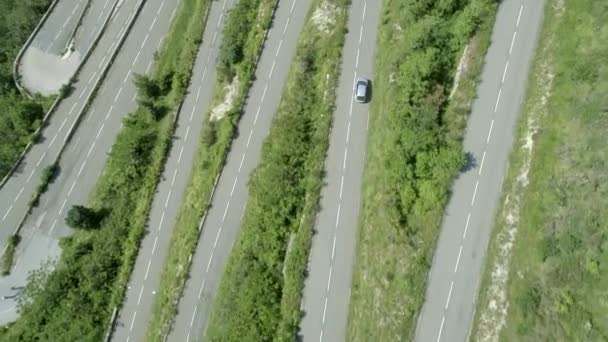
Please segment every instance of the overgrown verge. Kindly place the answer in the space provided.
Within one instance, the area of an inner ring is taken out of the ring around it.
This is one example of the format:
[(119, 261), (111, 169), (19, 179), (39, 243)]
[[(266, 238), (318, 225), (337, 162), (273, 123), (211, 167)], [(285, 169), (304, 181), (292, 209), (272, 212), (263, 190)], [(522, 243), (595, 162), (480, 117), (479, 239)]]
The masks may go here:
[(94, 341), (101, 340), (114, 308), (121, 303), (138, 248), (158, 179), (162, 170), (174, 127), (175, 109), (183, 99), (205, 24), (204, 16), (210, 0), (182, 0), (175, 19), (159, 54), (158, 59), (151, 77), (140, 76), (136, 78), (139, 107), (124, 119), (124, 126), (113, 147), (107, 163), (90, 202), (90, 207), (97, 212), (104, 212), (105, 216), (97, 229), (78, 230), (71, 236), (61, 241), (62, 255), (55, 263), (32, 273), (28, 284), (19, 300), (20, 319), (3, 330), (0, 339), (8, 341), (72, 341), (81, 340)]
[(608, 263), (608, 159), (608, 147), (603, 138), (608, 128), (608, 44), (608, 28), (608, 5), (588, 0), (548, 0), (545, 9), (544, 27), (540, 38), (539, 49), (532, 68), (531, 81), (519, 126), (517, 144), (512, 154), (502, 197), (502, 207), (496, 218), (478, 304), (473, 340), (487, 341), (608, 341), (608, 274), (606, 270)]
[(34, 96), (31, 100), (21, 95), (13, 80), (13, 62), (17, 56), (19, 51), (46, 11), (52, 0), (35, 0), (31, 1), (9, 0), (0, 1), (0, 108), (2, 108), (2, 115), (0, 115), (0, 179), (4, 177), (12, 167), (27, 144), (34, 139), (34, 133), (40, 125), (43, 117), (55, 98), (50, 97)]
[(151, 318), (147, 332), (147, 341), (162, 341), (169, 332), (171, 323), (177, 311), (177, 307), (191, 264), (190, 256), (196, 248), (199, 236), (199, 224), (202, 216), (206, 213), (215, 181), (223, 166), (225, 156), (229, 150), (255, 70), (257, 60), (265, 38), (266, 31), (270, 27), (277, 0), (240, 0), (230, 12), (224, 28), (218, 63), (218, 75), (215, 85), (215, 91), (212, 103), (216, 109), (207, 114), (209, 119), (205, 122), (194, 165), (184, 199), (180, 208), (172, 236), (168, 256), (162, 271), (161, 282), (156, 297)]
[[(453, 179), (465, 162), (462, 146), (464, 130), (487, 48), (496, 10), (496, 0), (441, 1), (398, 0), (384, 0), (380, 27), (376, 65), (375, 98), (371, 109), (366, 164), (363, 183), (362, 208), (358, 233), (357, 256), (351, 295), (347, 341), (404, 341), (412, 339), (418, 314), (424, 299), (427, 278), (441, 221)], [(463, 60), (464, 66), (456, 92), (449, 98), (457, 65), (465, 45), (471, 42)]]
[(271, 130), (263, 145), (261, 160), (252, 175), (249, 184), (249, 196), (239, 238), (232, 251), (214, 303), (207, 334), (209, 341), (272, 341), (294, 341), (301, 316), (300, 306), (315, 214), (317, 210), (322, 184), (324, 160), (329, 143), (328, 137), (335, 104), (335, 85), (337, 81), (346, 27), (348, 0), (315, 0), (308, 14), (308, 19), (321, 6), (334, 9), (328, 14), (333, 16), (324, 31), (314, 21), (308, 20), (299, 39), (296, 54), (278, 110), (274, 117)]
[(21, 239), (19, 235), (13, 233), (9, 238), (7, 247), (3, 256), (2, 257), (2, 275), (6, 275), (10, 274), (11, 269), (13, 265), (15, 252), (18, 245)]

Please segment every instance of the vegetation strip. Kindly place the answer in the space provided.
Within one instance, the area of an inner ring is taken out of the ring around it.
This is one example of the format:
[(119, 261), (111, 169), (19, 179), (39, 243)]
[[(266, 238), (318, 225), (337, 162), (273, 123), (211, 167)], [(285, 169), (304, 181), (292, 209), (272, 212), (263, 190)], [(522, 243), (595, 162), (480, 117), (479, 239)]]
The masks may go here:
[(51, 269), (47, 267), (33, 273), (28, 284), (19, 300), (20, 318), (1, 331), (0, 339), (9, 341), (22, 340), (64, 341), (85, 340), (101, 340), (114, 307), (120, 305), (131, 272), (151, 203), (168, 148), (174, 127), (174, 111), (184, 98), (190, 75), (190, 70), (197, 52), (205, 23), (203, 19), (209, 0), (182, 0), (174, 21), (160, 51), (151, 77), (137, 77), (139, 107), (125, 118), (124, 127), (112, 149), (107, 164), (94, 192), (90, 205), (94, 213), (104, 213), (97, 227), (77, 230), (73, 235), (61, 241), (62, 256)]
[(162, 341), (169, 333), (188, 274), (191, 264), (191, 257), (197, 245), (202, 224), (201, 218), (205, 216), (213, 194), (214, 188), (222, 168), (236, 130), (250, 85), (253, 79), (258, 59), (278, 1), (274, 0), (240, 0), (229, 13), (223, 32), (223, 38), (218, 59), (217, 76), (212, 104), (217, 105), (224, 102), (226, 97), (230, 97), (230, 88), (236, 89), (231, 107), (219, 118), (212, 118), (214, 111), (210, 112), (202, 132), (196, 158), (184, 199), (180, 208), (170, 243), (169, 253), (162, 271), (160, 286), (156, 296), (152, 314), (147, 333), (147, 341)]
[[(413, 339), (417, 315), (424, 301), (427, 278), (441, 221), (452, 181), (465, 162), (462, 146), (464, 130), (487, 48), (496, 10), (496, 2), (492, 0), (478, 0), (456, 1), (384, 0), (377, 52), (375, 94), (371, 107), (366, 167), (364, 173), (360, 225), (358, 230), (357, 257), (351, 294), (347, 341), (400, 341)], [(469, 45), (456, 91), (450, 96), (457, 64), (467, 43)]]
[(31, 99), (22, 95), (14, 82), (13, 71), (13, 63), (17, 58), (20, 50), (51, 4), (51, 0), (42, 0), (25, 2), (17, 0), (8, 0), (0, 2), (0, 40), (1, 44), (0, 65), (0, 106), (3, 110), (3, 115), (0, 116), (0, 176), (3, 177), (12, 169), (15, 162), (25, 148), (33, 139), (36, 131), (41, 123), (46, 111), (50, 108), (54, 98), (35, 95)]
[(480, 341), (604, 341), (608, 339), (608, 304), (606, 292), (608, 285), (608, 250), (606, 246), (608, 242), (608, 166), (606, 157), (608, 148), (603, 138), (608, 127), (608, 70), (605, 66), (608, 61), (607, 29), (608, 11), (606, 4), (587, 0), (547, 0), (545, 7), (544, 24), (530, 79), (530, 84), (518, 128), (517, 144), (512, 154), (502, 197), (502, 209), (497, 215), (479, 298), (473, 338)]
[[(299, 40), (296, 54), (278, 110), (274, 117), (271, 131), (264, 143), (260, 162), (250, 179), (248, 203), (244, 215), (240, 236), (233, 249), (220, 284), (206, 336), (211, 341), (226, 341), (241, 340), (262, 341), (275, 340), (294, 341), (301, 315), (300, 307), (314, 218), (318, 205), (323, 176), (323, 165), (329, 142), (328, 136), (335, 104), (335, 86), (340, 68), (341, 54), (345, 36), (348, 0), (315, 0), (308, 14), (308, 19)], [(310, 18), (320, 8), (332, 8), (326, 13), (328, 26), (323, 28)], [(291, 239), (290, 253), (286, 252)]]

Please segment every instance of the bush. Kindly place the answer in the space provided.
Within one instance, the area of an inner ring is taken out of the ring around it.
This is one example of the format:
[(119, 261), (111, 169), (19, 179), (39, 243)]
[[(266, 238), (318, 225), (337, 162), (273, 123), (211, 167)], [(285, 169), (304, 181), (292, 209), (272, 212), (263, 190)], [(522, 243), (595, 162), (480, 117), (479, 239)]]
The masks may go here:
[(74, 205), (68, 212), (65, 221), (68, 226), (75, 229), (87, 229), (98, 228), (102, 217), (98, 211), (79, 205)]

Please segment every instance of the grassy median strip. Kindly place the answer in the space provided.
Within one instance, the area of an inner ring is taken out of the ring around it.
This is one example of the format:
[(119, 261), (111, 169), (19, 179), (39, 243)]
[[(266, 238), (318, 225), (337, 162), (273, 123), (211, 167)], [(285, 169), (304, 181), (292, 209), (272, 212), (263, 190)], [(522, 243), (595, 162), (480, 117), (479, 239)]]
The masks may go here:
[[(263, 146), (261, 160), (250, 180), (248, 201), (239, 238), (235, 244), (220, 284), (209, 325), (207, 336), (210, 341), (267, 341), (271, 340), (294, 341), (301, 315), (300, 306), (314, 217), (318, 206), (323, 174), (323, 165), (329, 141), (328, 137), (335, 104), (335, 85), (337, 81), (346, 26), (348, 0), (316, 0), (308, 14), (308, 20), (299, 39), (295, 60), (292, 65), (278, 111), (275, 115), (270, 133)], [(310, 17), (320, 11), (327, 19), (324, 27)], [(292, 249), (287, 253), (290, 240)]]
[(608, 273), (606, 269), (608, 261), (608, 147), (604, 138), (608, 129), (608, 22), (608, 4), (587, 0), (547, 0), (544, 25), (532, 70), (530, 85), (519, 125), (517, 144), (511, 156), (509, 172), (503, 188), (502, 207), (496, 218), (479, 299), (473, 339), (483, 341), (606, 341), (608, 337)]
[[(264, 41), (266, 31), (271, 25), (273, 13), (277, 0), (240, 0), (230, 12), (225, 25), (218, 62), (218, 74), (213, 101), (215, 105), (225, 102), (226, 97), (231, 97), (229, 88), (236, 87), (236, 94), (232, 95), (232, 104), (220, 119), (216, 117), (205, 123), (188, 187), (179, 212), (172, 236), (168, 256), (162, 271), (161, 282), (155, 301), (147, 335), (147, 341), (162, 341), (169, 332), (171, 323), (177, 311), (177, 307), (191, 264), (190, 256), (195, 250), (199, 237), (199, 224), (202, 216), (206, 213), (215, 180), (223, 167), (224, 159), (231, 145), (241, 113), (241, 108), (244, 102), (254, 75), (257, 57)], [(208, 116), (213, 116), (213, 111)]]
[(6, 175), (20, 155), (27, 144), (34, 139), (34, 133), (41, 123), (43, 117), (52, 104), (54, 97), (35, 96), (31, 99), (22, 96), (13, 81), (13, 64), (21, 48), (44, 14), (52, 0), (23, 1), (19, 0), (2, 0), (0, 4), (0, 107), (3, 111), (0, 117), (0, 179)]
[[(382, 18), (380, 26), (376, 67), (375, 94), (370, 116), (367, 160), (364, 175), (362, 198), (362, 209), (358, 234), (356, 267), (352, 287), (347, 341), (404, 341), (412, 339), (418, 314), (424, 300), (426, 282), (443, 213), (453, 179), (465, 161), (462, 149), (462, 140), (471, 104), (474, 98), (476, 81), (480, 74), (497, 6), (493, 0), (443, 1), (397, 0), (384, 0)], [(465, 66), (460, 76), (459, 86), (453, 96), (449, 98), (459, 59), (468, 42), (469, 47), (463, 61)]]
[(144, 229), (145, 224), (174, 128), (175, 109), (184, 97), (191, 70), (205, 24), (205, 14), (210, 0), (182, 0), (175, 19), (159, 53), (157, 63), (150, 77), (136, 77), (139, 107), (124, 119), (124, 127), (112, 149), (107, 163), (90, 202), (91, 208), (107, 214), (96, 229), (78, 230), (71, 236), (61, 241), (62, 255), (52, 267), (46, 267), (30, 275), (30, 281), (19, 301), (21, 317), (1, 332), (0, 339), (8, 341), (76, 341), (80, 340), (95, 341), (101, 340), (109, 322), (113, 308), (121, 303)]

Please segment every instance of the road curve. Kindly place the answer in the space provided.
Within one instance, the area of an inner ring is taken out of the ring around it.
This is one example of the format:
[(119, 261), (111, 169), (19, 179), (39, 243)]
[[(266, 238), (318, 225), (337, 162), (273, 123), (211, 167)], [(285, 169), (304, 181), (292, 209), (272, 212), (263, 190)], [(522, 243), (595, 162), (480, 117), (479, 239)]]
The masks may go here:
[[(21, 83), (30, 93), (40, 93), (44, 95), (56, 94), (63, 84), (67, 83), (78, 67), (89, 49), (102, 29), (115, 3), (121, 0), (59, 0), (33, 39), (30, 45), (26, 48), (18, 66), (18, 71), (21, 77)], [(71, 53), (66, 54), (67, 48), (70, 44), (73, 33), (76, 33)]]
[(375, 61), (376, 38), (381, 8), (381, 1), (371, 0), (353, 0), (349, 12), (348, 31), (343, 52), (344, 59), (337, 94), (337, 102), (326, 165), (326, 184), (322, 190), (321, 199), (321, 209), (317, 217), (310, 255), (309, 274), (305, 284), (303, 303), (304, 317), (301, 323), (300, 336), (303, 341), (345, 341), (351, 281), (355, 259), (355, 247), (359, 214), (361, 189), (366, 147), (369, 104), (354, 103), (353, 90), (356, 77), (365, 77), (373, 80), (373, 69)]
[(198, 246), (193, 256), (190, 277), (186, 283), (183, 295), (178, 305), (178, 311), (168, 341), (181, 341), (200, 340), (208, 322), (213, 301), (232, 246), (238, 235), (242, 217), (247, 199), (247, 182), (250, 174), (259, 161), (262, 143), (270, 129), (272, 118), (278, 107), (283, 87), (286, 81), (290, 65), (295, 54), (298, 37), (303, 27), (311, 0), (280, 0), (256, 72), (254, 81), (238, 127), (238, 135), (233, 142), (204, 224)]
[[(22, 239), (15, 256), (16, 262), (11, 275), (0, 279), (0, 294), (13, 294), (12, 286), (24, 286), (29, 271), (38, 268), (46, 259), (56, 257), (60, 251), (58, 244), (60, 238), (69, 235), (72, 231), (64, 224), (64, 216), (71, 205), (86, 203), (104, 166), (108, 152), (120, 130), (124, 116), (135, 108), (135, 88), (130, 80), (133, 73), (146, 73), (151, 67), (154, 51), (159, 47), (178, 3), (170, 0), (147, 0), (124, 45), (110, 69), (101, 88), (75, 133), (69, 142), (59, 164), (60, 171), (57, 177), (40, 200), (39, 206), (34, 209), (21, 230)], [(19, 169), (0, 191), (0, 213), (4, 229), (0, 231), (0, 241), (5, 243), (27, 209), (27, 203), (39, 182), (42, 169), (54, 162), (69, 129), (75, 122), (77, 113), (83, 108), (86, 97), (90, 94), (103, 68), (109, 61), (110, 52), (116, 50), (120, 35), (126, 32), (127, 24), (135, 14), (140, 0), (124, 0), (90, 59), (86, 64), (71, 96), (62, 101), (47, 127), (42, 130), (41, 142), (33, 146), (26, 156)], [(14, 299), (0, 302), (0, 323), (5, 323), (17, 318)]]
[(495, 212), (513, 138), (515, 125), (525, 91), (529, 68), (531, 63), (542, 18), (544, 1), (505, 0), (500, 3), (492, 37), (478, 89), (478, 96), (473, 105), (464, 142), (465, 151), (473, 156), (474, 164), (455, 181), (452, 194), (444, 217), (429, 279), (425, 302), (419, 318), (415, 339), (419, 341), (467, 341), (473, 317), (480, 276), (489, 236), (494, 222)]
[(236, 0), (223, 0), (212, 3), (202, 41), (193, 70), (188, 92), (180, 111), (172, 144), (152, 205), (147, 224), (146, 232), (142, 240), (126, 294), (125, 300), (115, 325), (115, 330), (112, 336), (112, 341), (144, 341), (155, 298), (160, 282), (161, 270), (166, 261), (172, 234), (172, 229), (176, 222), (178, 212), (186, 191), (198, 146), (201, 131), (211, 104), (214, 87), (208, 86), (215, 83), (216, 71), (215, 66), (227, 13)]

